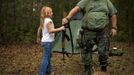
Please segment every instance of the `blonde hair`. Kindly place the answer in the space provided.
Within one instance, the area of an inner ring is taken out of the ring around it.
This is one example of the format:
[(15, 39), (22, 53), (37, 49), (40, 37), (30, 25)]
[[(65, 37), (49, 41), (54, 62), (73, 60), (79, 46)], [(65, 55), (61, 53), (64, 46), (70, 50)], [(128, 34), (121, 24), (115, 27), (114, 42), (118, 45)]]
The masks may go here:
[(49, 17), (50, 17), (49, 13), (50, 14), (52, 10), (53, 9), (47, 6), (43, 6), (41, 10), (40, 19), (40, 24), (43, 29), (44, 18)]

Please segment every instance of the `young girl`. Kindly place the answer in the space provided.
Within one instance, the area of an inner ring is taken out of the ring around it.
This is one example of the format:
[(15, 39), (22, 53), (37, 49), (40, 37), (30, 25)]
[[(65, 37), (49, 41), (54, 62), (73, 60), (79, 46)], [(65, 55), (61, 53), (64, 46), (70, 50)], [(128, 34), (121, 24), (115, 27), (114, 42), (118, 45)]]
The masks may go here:
[[(41, 10), (40, 21), (40, 25), (37, 32), (37, 42), (38, 44), (41, 40), (41, 45), (43, 49), (43, 55), (42, 62), (40, 68), (39, 75), (40, 75), (52, 74), (51, 65), (51, 61), (50, 63), (51, 57), (51, 52), (53, 45), (54, 37), (54, 33), (65, 29), (65, 27), (63, 26), (60, 27), (55, 29), (54, 26), (54, 24), (52, 20), (51, 20), (53, 13), (51, 8), (46, 6), (44, 6), (44, 8), (43, 6)], [(42, 30), (42, 37), (40, 41), (40, 33)]]

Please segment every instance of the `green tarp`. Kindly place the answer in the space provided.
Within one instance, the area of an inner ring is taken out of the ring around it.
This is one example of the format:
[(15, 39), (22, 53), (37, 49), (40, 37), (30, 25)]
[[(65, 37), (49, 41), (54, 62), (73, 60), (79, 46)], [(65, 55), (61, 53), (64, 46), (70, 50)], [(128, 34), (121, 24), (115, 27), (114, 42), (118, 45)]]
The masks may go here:
[[(81, 21), (82, 20), (72, 20), (70, 23), (70, 25), (72, 33), (74, 48), (74, 53), (79, 53), (80, 52), (80, 48), (77, 42), (77, 40), (79, 36), (79, 32), (81, 29), (81, 24), (82, 26)], [(62, 43), (61, 42), (62, 36), (60, 31), (56, 36), (53, 49), (51, 50), (58, 52), (62, 52), (62, 48), (60, 47), (62, 47), (61, 45)], [(65, 51), (69, 52), (67, 53), (72, 53), (71, 39), (70, 42), (69, 40), (68, 42), (66, 38), (65, 40)], [(66, 32), (70, 38), (69, 30), (67, 27)]]

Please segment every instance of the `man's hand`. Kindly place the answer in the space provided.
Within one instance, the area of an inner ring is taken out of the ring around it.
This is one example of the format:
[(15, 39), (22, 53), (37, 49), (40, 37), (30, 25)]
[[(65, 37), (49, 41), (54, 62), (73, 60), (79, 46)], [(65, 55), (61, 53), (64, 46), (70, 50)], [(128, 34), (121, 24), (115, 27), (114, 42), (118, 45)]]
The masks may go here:
[(62, 21), (62, 25), (65, 25), (69, 22), (67, 18), (63, 18)]
[(117, 35), (117, 30), (115, 29), (111, 29), (111, 36), (113, 37)]

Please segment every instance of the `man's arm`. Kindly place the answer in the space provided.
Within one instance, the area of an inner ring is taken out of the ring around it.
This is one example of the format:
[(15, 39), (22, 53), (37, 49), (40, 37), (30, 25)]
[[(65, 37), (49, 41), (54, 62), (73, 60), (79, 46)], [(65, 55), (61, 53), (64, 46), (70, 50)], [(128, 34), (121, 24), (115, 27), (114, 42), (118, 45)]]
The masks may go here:
[(66, 17), (62, 19), (62, 23), (64, 24), (68, 23), (71, 18), (77, 13), (80, 12), (80, 7), (79, 6), (75, 6), (69, 13)]
[(116, 15), (112, 15), (111, 18), (112, 27), (111, 32), (113, 38), (117, 33), (117, 16)]
[(114, 15), (111, 17), (112, 27), (112, 28), (117, 29), (117, 17), (118, 16)]
[(75, 6), (69, 13), (66, 18), (70, 20), (76, 13), (80, 12), (80, 7), (79, 6)]

